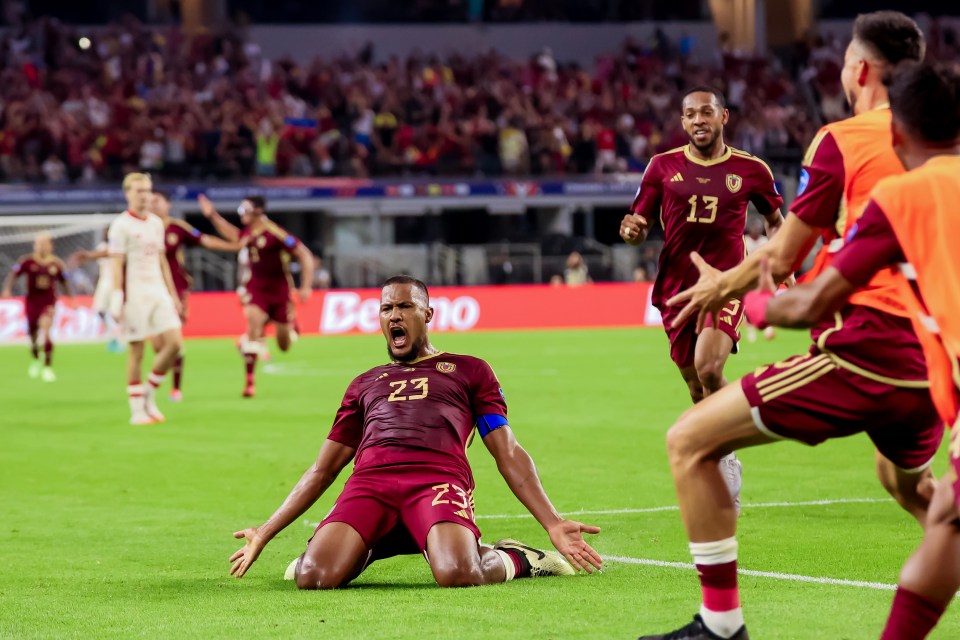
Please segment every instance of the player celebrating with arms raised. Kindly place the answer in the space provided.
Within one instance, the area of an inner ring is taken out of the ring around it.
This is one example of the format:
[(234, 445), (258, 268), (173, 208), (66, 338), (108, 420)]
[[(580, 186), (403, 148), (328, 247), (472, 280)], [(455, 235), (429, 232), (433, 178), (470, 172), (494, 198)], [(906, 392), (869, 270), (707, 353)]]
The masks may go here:
[[(5, 279), (2, 291), (2, 297), (10, 297), (13, 284), (21, 276), (26, 276), (27, 284), (24, 304), (33, 361), (28, 370), (29, 377), (34, 378), (40, 377), (45, 383), (57, 380), (52, 368), (53, 341), (52, 343), (51, 332), (57, 296), (57, 285), (63, 287), (65, 293), (72, 299), (72, 294), (64, 276), (65, 264), (53, 254), (53, 241), (48, 233), (40, 233), (35, 237), (33, 253), (20, 258)], [(42, 365), (39, 356), (41, 341), (43, 346), (44, 356)]]
[[(332, 428), (314, 465), (308, 469), (277, 511), (263, 525), (233, 534), (247, 543), (231, 557), (231, 573), (241, 578), (268, 542), (315, 503), (352, 459), (355, 467), (332, 510), (321, 523), (294, 567), (298, 588), (327, 589), (345, 586), (374, 559), (400, 554), (423, 552), (438, 585), (446, 587), (474, 586), (502, 582), (520, 577), (574, 574), (573, 567), (590, 572), (603, 566), (600, 556), (583, 540), (583, 533), (599, 533), (599, 528), (562, 518), (553, 507), (540, 482), (533, 461), (516, 440), (506, 418), (507, 409), (500, 384), (487, 362), (470, 356), (438, 352), (429, 341), (427, 326), (433, 316), (426, 285), (410, 276), (396, 276), (385, 281), (381, 294), (380, 324), (392, 362), (372, 369), (354, 379), (347, 389)], [(475, 427), (511, 490), (548, 533), (559, 554), (530, 548), (513, 540), (502, 540), (492, 547), (479, 544), (480, 532), (474, 521), (473, 500), (474, 479), (466, 455)]]
[[(728, 356), (736, 349), (742, 315), (740, 301), (732, 300), (719, 315), (719, 320), (698, 334), (693, 321), (677, 326), (672, 323), (678, 312), (665, 304), (668, 299), (697, 282), (698, 272), (688, 257), (692, 251), (701, 252), (729, 268), (738, 265), (745, 256), (744, 236), (748, 204), (752, 203), (765, 219), (769, 236), (773, 236), (783, 223), (779, 207), (784, 203), (776, 189), (772, 172), (763, 160), (725, 145), (722, 131), (729, 118), (722, 93), (710, 87), (696, 87), (686, 92), (682, 100), (681, 122), (690, 140), (688, 145), (653, 157), (646, 170), (629, 214), (622, 218), (620, 236), (630, 245), (640, 245), (645, 239), (653, 219), (659, 215), (664, 231), (665, 243), (660, 255), (659, 270), (653, 289), (652, 302), (660, 311), (670, 344), (670, 355), (688, 386), (692, 400), (697, 403), (724, 385), (723, 369)], [(731, 492), (738, 505), (742, 469), (733, 453), (719, 463)]]
[(294, 338), (291, 294), (293, 284), (289, 266), (290, 256), (295, 256), (300, 263), (302, 277), (299, 292), (300, 302), (306, 302), (311, 295), (312, 254), (300, 241), (267, 218), (265, 199), (260, 196), (252, 196), (243, 200), (238, 210), (244, 228), (239, 229), (219, 215), (210, 200), (201, 195), (198, 199), (203, 215), (213, 223), (217, 231), (231, 242), (238, 242), (241, 249), (247, 249), (249, 261), (249, 279), (244, 285), (243, 301), (248, 330), (240, 345), (246, 372), (246, 382), (242, 397), (253, 397), (255, 393), (255, 371), (257, 359), (262, 353), (266, 324), (274, 322), (277, 344), (281, 351), (288, 351)]
[[(161, 219), (148, 211), (152, 196), (152, 182), (149, 174), (131, 173), (124, 178), (122, 187), (129, 207), (110, 224), (108, 235), (109, 252), (113, 263), (114, 287), (111, 293), (110, 314), (118, 321), (122, 319), (125, 336), (129, 344), (128, 367), (128, 392), (131, 414), (131, 424), (148, 424), (165, 419), (155, 404), (155, 393), (180, 351), (182, 342), (180, 314), (181, 306), (164, 253), (164, 227)], [(141, 384), (144, 341), (154, 335), (159, 347), (146, 385)]]

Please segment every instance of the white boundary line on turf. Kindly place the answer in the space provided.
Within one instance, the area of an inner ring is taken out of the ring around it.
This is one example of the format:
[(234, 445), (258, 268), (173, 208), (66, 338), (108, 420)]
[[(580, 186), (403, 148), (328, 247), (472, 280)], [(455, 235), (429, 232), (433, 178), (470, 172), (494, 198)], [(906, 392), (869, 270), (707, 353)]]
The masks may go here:
[[(840, 504), (875, 503), (890, 502), (891, 498), (839, 498), (837, 499), (827, 499), (808, 501), (786, 502), (747, 503), (742, 505), (742, 509), (771, 508), (783, 508), (813, 506), (820, 506)], [(612, 515), (635, 514), (678, 511), (679, 507), (675, 505), (644, 508), (632, 508), (608, 510), (585, 510), (565, 512), (561, 515), (571, 516), (590, 515)], [(524, 514), (476, 514), (474, 519), (522, 519), (533, 518), (530, 513)], [(320, 523), (309, 522), (306, 518), (303, 522), (305, 527), (316, 528)]]
[[(889, 502), (889, 498), (843, 498), (839, 499), (829, 499), (809, 501), (789, 502), (748, 503), (742, 505), (742, 509), (769, 508), (781, 508), (840, 504)], [(609, 515), (632, 514), (678, 511), (679, 507), (675, 505), (645, 508), (631, 508), (611, 510), (583, 510), (566, 512), (562, 515)], [(511, 519), (532, 518), (532, 514), (476, 514), (475, 519)]]
[[(882, 590), (896, 590), (896, 585), (884, 583), (799, 575), (774, 572), (739, 569), (737, 574), (747, 576), (769, 578), (788, 581), (845, 586)], [(604, 561), (609, 561), (640, 565), (691, 570), (696, 569), (693, 564), (677, 562), (670, 562), (657, 560), (608, 555), (603, 557)]]

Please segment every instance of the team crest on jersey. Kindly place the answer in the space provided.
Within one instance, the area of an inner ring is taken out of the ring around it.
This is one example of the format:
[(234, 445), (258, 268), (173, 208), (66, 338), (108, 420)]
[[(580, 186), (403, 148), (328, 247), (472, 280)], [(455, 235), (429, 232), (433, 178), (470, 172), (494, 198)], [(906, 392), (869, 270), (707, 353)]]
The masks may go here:
[(257, 238), (256, 243), (257, 248), (261, 248), (265, 247), (267, 240), (265, 236), (262, 235)]
[(55, 275), (57, 270), (55, 266), (50, 266), (48, 269), (48, 271), (51, 276)]
[(167, 244), (173, 245), (177, 243), (177, 236), (176, 234), (171, 232), (167, 234)]
[(436, 367), (439, 372), (449, 374), (454, 372), (456, 368), (455, 364), (448, 362), (438, 362)]
[(731, 193), (736, 193), (742, 188), (743, 180), (741, 176), (734, 174), (726, 174), (726, 186)]

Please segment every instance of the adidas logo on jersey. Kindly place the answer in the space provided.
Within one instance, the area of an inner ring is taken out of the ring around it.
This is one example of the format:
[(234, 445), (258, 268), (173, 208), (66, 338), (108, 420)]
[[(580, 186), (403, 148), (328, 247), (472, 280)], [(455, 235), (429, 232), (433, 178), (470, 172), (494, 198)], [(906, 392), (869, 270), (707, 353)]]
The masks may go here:
[(673, 182), (681, 182), (684, 180), (683, 179), (682, 175), (678, 172), (672, 177), (670, 181)]

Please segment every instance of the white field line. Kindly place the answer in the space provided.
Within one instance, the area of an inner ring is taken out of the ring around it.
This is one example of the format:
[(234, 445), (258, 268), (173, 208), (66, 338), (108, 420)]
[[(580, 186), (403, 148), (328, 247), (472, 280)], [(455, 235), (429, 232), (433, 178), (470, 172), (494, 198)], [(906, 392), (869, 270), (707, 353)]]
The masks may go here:
[[(895, 590), (897, 585), (884, 583), (810, 576), (743, 569), (738, 569), (738, 574), (746, 576), (768, 578), (787, 581), (846, 586), (882, 590)], [(632, 564), (691, 570), (695, 569), (694, 564), (618, 556), (604, 556), (604, 560)]]
[[(831, 505), (838, 504), (871, 503), (891, 502), (890, 498), (839, 498), (808, 501), (785, 502), (747, 503), (742, 505), (742, 509), (771, 508), (782, 508)], [(565, 512), (561, 515), (570, 516), (593, 515), (612, 515), (635, 514), (678, 511), (679, 507), (675, 505), (657, 507), (616, 509), (610, 510), (584, 510)], [(519, 519), (532, 518), (532, 514), (527, 513), (523, 514), (476, 514), (475, 519)], [(316, 528), (319, 523), (309, 521), (304, 519), (304, 526), (310, 528)]]

